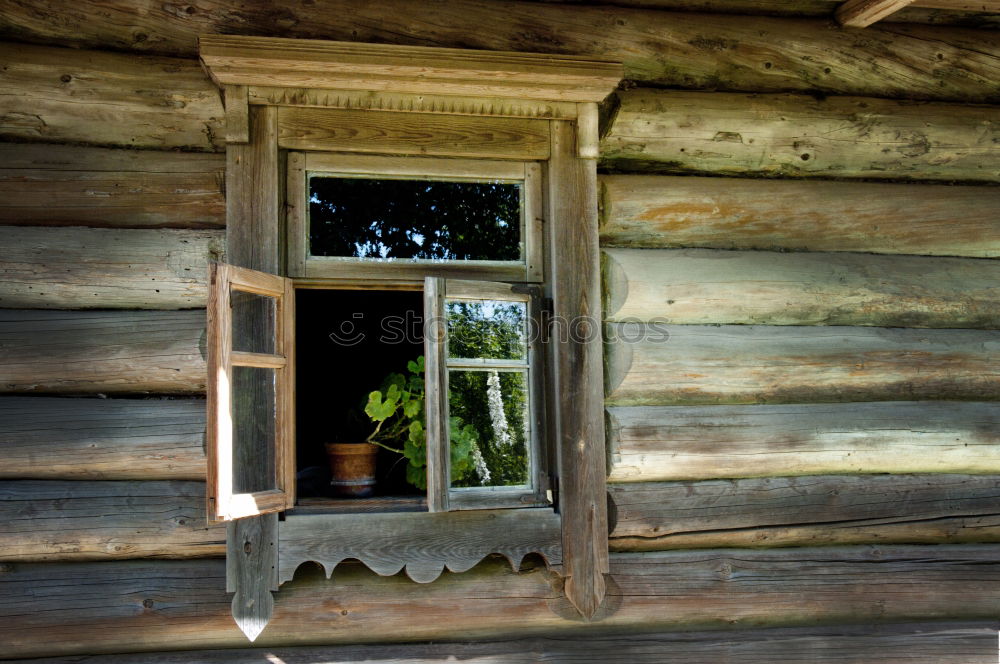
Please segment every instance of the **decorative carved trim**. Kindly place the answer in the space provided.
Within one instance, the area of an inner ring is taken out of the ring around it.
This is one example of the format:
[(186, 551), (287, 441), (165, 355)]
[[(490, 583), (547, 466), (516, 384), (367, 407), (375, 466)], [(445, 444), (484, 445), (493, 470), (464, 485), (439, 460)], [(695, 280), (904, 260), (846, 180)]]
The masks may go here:
[(544, 558), (548, 567), (562, 572), (561, 518), (549, 508), (534, 509), (465, 511), (430, 513), (380, 513), (321, 515), (289, 515), (279, 526), (278, 584), (291, 580), (300, 564), (311, 561), (321, 564), (328, 577), (344, 559), (358, 559), (378, 574), (385, 576), (393, 575), (405, 568), (407, 575), (417, 583), (430, 583), (446, 569), (457, 573), (469, 570), (491, 553), (503, 555), (517, 571), (524, 556), (536, 552)]
[(249, 91), (249, 103), (259, 105), (297, 106), (369, 110), (457, 115), (476, 115), (549, 119), (575, 119), (577, 112), (577, 103), (496, 97), (478, 97), (423, 94), (419, 95), (385, 92), (263, 86), (250, 86)]
[(623, 76), (623, 66), (619, 63), (572, 56), (370, 44), (313, 40), (214, 35), (200, 37), (200, 55), (205, 68), (217, 85), (270, 86), (304, 88), (369, 90), (394, 93), (451, 95), (579, 102), (599, 102), (613, 91)]

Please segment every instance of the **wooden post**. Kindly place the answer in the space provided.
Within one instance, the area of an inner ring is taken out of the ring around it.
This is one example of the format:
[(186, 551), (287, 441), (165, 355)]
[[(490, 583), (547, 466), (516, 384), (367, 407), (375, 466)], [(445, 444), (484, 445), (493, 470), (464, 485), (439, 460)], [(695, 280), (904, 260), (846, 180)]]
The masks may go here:
[(550, 236), (549, 241), (551, 280), (555, 305), (552, 344), (555, 350), (554, 375), (554, 395), (561, 483), (559, 503), (563, 522), (563, 549), (567, 597), (586, 619), (593, 616), (606, 594), (604, 575), (608, 572), (606, 481), (604, 441), (602, 368), (601, 314), (595, 160), (577, 158), (578, 145), (573, 123), (553, 121), (549, 185)]
[[(279, 230), (282, 192), (276, 135), (277, 131), (277, 108), (272, 106), (256, 107), (250, 109), (249, 144), (230, 143), (227, 147), (227, 258), (231, 264), (281, 275), (282, 259)], [(277, 591), (277, 551), (278, 521), (276, 513), (236, 520), (230, 524), (227, 540), (227, 590), (235, 593), (232, 606), (234, 620), (252, 642), (269, 622), (273, 611), (272, 591)], [(249, 467), (245, 464), (238, 472), (252, 473), (262, 469)]]

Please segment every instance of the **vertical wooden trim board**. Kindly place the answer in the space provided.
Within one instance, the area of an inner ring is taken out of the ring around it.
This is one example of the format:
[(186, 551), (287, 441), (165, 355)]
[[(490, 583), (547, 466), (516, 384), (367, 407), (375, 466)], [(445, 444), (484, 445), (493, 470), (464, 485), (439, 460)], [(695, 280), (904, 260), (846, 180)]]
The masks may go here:
[[(284, 194), (280, 181), (277, 140), (277, 107), (254, 106), (249, 109), (249, 144), (228, 144), (226, 177), (227, 207), (227, 259), (234, 265), (282, 275), (281, 226), (281, 204)], [(269, 621), (273, 611), (273, 601), (269, 591), (276, 586), (278, 522), (276, 513), (237, 520), (230, 525), (227, 541), (229, 548), (241, 543), (251, 543), (238, 552), (230, 550), (227, 554), (227, 578), (235, 594), (232, 607), (235, 621), (251, 641), (255, 640)]]
[(605, 576), (608, 570), (607, 517), (603, 414), (601, 316), (597, 215), (596, 162), (577, 158), (578, 147), (573, 123), (554, 121), (553, 126), (549, 181), (551, 281), (554, 301), (554, 326), (551, 342), (554, 352), (554, 391), (557, 410), (557, 435), (561, 482), (560, 509), (563, 520), (563, 542), (567, 597), (586, 619), (592, 617), (605, 597)]
[[(424, 328), (426, 433), (427, 447), (427, 493), (428, 511), (433, 512), (449, 511), (449, 499), (450, 459), (448, 442), (449, 424), (442, 405), (448, 394), (448, 373), (445, 365), (446, 333), (444, 310), (445, 280), (437, 277), (427, 277), (424, 282)], [(434, 443), (443, 440), (444, 445)]]

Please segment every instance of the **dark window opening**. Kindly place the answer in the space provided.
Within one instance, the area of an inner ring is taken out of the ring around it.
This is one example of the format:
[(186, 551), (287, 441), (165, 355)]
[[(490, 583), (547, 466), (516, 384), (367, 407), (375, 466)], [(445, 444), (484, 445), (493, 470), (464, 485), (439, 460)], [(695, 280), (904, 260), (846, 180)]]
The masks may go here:
[[(386, 377), (393, 373), (407, 374), (407, 364), (423, 355), (423, 295), (421, 291), (337, 290), (339, 289), (296, 289), (296, 430), (297, 494), (302, 504), (335, 498), (325, 446), (327, 442), (362, 443), (375, 426), (363, 412), (369, 393), (380, 388)], [(406, 481), (407, 460), (388, 450), (379, 449), (375, 474), (374, 502), (391, 503), (390, 497), (402, 498), (400, 504), (386, 509), (413, 508), (425, 494)]]
[(309, 178), (309, 254), (313, 256), (350, 257), (383, 260), (466, 260), (523, 261), (522, 240), (521, 185), (517, 183), (354, 178), (314, 175)]

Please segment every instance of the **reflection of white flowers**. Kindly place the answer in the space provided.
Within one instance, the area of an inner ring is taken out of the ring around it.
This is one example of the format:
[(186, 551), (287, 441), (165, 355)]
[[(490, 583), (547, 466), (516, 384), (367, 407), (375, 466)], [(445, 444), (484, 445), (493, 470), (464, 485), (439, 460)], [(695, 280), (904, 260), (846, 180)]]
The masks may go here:
[(475, 467), (476, 472), (480, 478), (484, 486), (490, 481), (491, 475), (489, 470), (478, 446), (474, 442), (472, 445), (472, 457)]
[(488, 372), (487, 385), (487, 389), (488, 405), (496, 442), (500, 446), (509, 447), (511, 444), (511, 439), (508, 428), (507, 420), (504, 411), (498, 372), (493, 370)]

